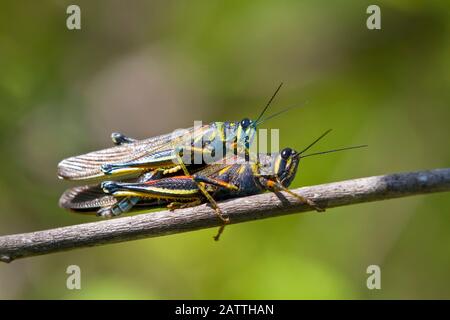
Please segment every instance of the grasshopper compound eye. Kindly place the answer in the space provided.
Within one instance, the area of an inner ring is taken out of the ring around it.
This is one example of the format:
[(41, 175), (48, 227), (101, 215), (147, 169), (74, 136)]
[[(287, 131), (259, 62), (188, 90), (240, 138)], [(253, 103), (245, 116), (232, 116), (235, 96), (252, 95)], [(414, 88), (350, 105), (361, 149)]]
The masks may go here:
[(281, 157), (286, 160), (287, 159), (290, 157), (293, 151), (291, 148), (286, 148), (281, 151)]
[(251, 122), (248, 118), (244, 118), (241, 122), (242, 123), (240, 123), (243, 129), (245, 129), (250, 126)]

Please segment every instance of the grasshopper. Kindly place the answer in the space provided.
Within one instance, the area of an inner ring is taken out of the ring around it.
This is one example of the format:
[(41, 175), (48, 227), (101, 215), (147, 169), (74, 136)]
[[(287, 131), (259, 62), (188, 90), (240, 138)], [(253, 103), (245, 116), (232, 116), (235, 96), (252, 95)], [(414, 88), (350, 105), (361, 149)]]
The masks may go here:
[[(257, 128), (260, 123), (280, 114), (280, 112), (263, 119), (264, 114), (282, 86), (282, 82), (276, 90), (256, 120), (246, 118), (238, 122), (213, 122), (207, 125), (191, 128), (142, 140), (137, 140), (115, 132), (110, 136), (116, 146), (111, 148), (101, 150), (65, 159), (58, 164), (58, 176), (62, 179), (90, 182), (100, 180), (123, 179), (143, 176), (142, 179), (148, 179), (145, 173), (152, 172), (151, 177), (160, 176), (153, 171), (158, 170), (164, 175), (170, 175), (182, 170), (184, 175), (189, 176), (191, 171), (208, 164), (205, 158), (216, 160), (223, 159), (231, 150), (233, 154), (243, 154), (247, 156)], [(139, 198), (130, 198), (110, 208), (99, 210), (98, 215), (106, 217), (115, 216), (129, 209), (133, 204), (138, 202)], [(212, 205), (221, 220), (226, 220), (215, 201), (203, 187), (203, 185), (194, 180), (197, 186)]]
[[(159, 175), (152, 172), (144, 175), (135, 180), (121, 182), (115, 181), (103, 181), (100, 185), (75, 187), (66, 191), (60, 199), (60, 206), (79, 212), (114, 210), (126, 211), (143, 206), (147, 208), (165, 206), (171, 210), (199, 205), (207, 200), (197, 184), (203, 185), (205, 190), (217, 201), (231, 198), (248, 196), (261, 193), (267, 190), (274, 191), (287, 191), (301, 201), (313, 207), (318, 211), (324, 211), (311, 200), (290, 191), (288, 187), (295, 176), (300, 158), (300, 154), (289, 148), (285, 148), (279, 155), (273, 156), (266, 154), (259, 154), (256, 162), (246, 161), (238, 156), (234, 164), (227, 164), (222, 161), (208, 165), (190, 175)], [(223, 224), (214, 238), (217, 242), (228, 220), (222, 220)]]
[[(289, 193), (303, 203), (307, 204), (319, 212), (324, 210), (312, 200), (291, 191), (288, 188), (296, 175), (300, 159), (315, 155), (344, 150), (359, 148), (365, 146), (356, 146), (308, 154), (303, 154), (328, 133), (330, 129), (300, 152), (285, 147), (279, 154), (272, 155), (266, 154), (258, 154), (257, 161), (246, 161), (237, 155), (234, 164), (228, 164), (221, 161), (208, 165), (198, 170), (192, 175), (177, 175), (172, 172), (171, 176), (149, 173), (132, 181), (104, 181), (100, 185), (79, 187), (67, 190), (59, 200), (62, 207), (78, 211), (97, 210), (102, 207), (122, 206), (128, 210), (138, 204), (148, 207), (160, 206), (165, 205), (171, 210), (193, 206), (203, 203), (207, 199), (198, 185), (202, 185), (207, 192), (217, 201), (231, 198), (242, 197), (261, 193), (267, 191), (277, 192), (282, 191)], [(217, 241), (227, 221), (226, 220), (215, 237)], [(131, 204), (129, 199), (136, 199)]]

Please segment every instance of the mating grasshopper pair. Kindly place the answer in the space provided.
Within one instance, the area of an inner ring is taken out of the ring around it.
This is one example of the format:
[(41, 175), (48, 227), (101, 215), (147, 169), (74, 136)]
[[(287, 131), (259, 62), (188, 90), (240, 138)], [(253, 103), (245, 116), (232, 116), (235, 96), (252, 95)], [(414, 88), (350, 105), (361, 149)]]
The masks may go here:
[[(318, 211), (323, 211), (313, 201), (291, 192), (288, 188), (296, 174), (300, 158), (323, 153), (349, 149), (353, 147), (305, 155), (302, 154), (329, 132), (328, 130), (300, 153), (286, 147), (277, 155), (258, 154), (254, 157), (249, 157), (249, 150), (259, 123), (272, 117), (260, 120), (279, 89), (281, 84), (259, 117), (254, 121), (247, 119), (237, 122), (216, 122), (196, 128), (191, 128), (179, 133), (163, 135), (143, 140), (136, 140), (117, 133), (112, 134), (112, 140), (117, 146), (62, 160), (58, 166), (58, 176), (63, 179), (83, 181), (90, 184), (69, 189), (60, 197), (60, 207), (81, 212), (96, 212), (100, 216), (107, 217), (116, 216), (140, 206), (150, 207), (166, 205), (171, 210), (199, 204), (206, 201), (210, 202), (223, 224), (227, 224), (229, 220), (221, 211), (216, 201), (229, 198), (246, 196), (261, 193), (265, 191), (286, 191)], [(212, 156), (217, 155), (214, 162), (203, 161), (205, 155)], [(232, 150), (231, 154), (227, 152), (223, 154), (223, 149)], [(191, 162), (199, 157), (201, 161)], [(215, 239), (221, 234), (222, 227)]]
[[(230, 155), (228, 151), (232, 149), (232, 155), (243, 155), (247, 158), (258, 124), (270, 118), (261, 119), (265, 112), (281, 87), (280, 85), (256, 120), (252, 121), (246, 118), (239, 122), (214, 122), (209, 124), (139, 141), (127, 137), (121, 134), (116, 133), (112, 135), (113, 142), (118, 146), (111, 148), (93, 152), (83, 155), (69, 158), (60, 162), (58, 166), (58, 176), (63, 179), (85, 181), (115, 179), (125, 179), (131, 177), (137, 178), (136, 182), (145, 183), (158, 178), (174, 176), (182, 169), (184, 176), (190, 176), (191, 172), (223, 158)], [(119, 202), (110, 206), (102, 206), (97, 213), (102, 216), (113, 216), (129, 210), (141, 197), (131, 195)], [(205, 183), (195, 179), (191, 179), (202, 194), (213, 206), (221, 220), (226, 221), (214, 199), (205, 188)], [(68, 200), (63, 196), (60, 202), (60, 206), (71, 209), (77, 209), (75, 204)], [(172, 191), (172, 198), (177, 200), (176, 193)], [(109, 192), (104, 182), (104, 193)], [(80, 189), (74, 189), (71, 191), (76, 193)], [(204, 161), (205, 157), (210, 161)]]
[[(306, 151), (329, 131), (328, 131), (299, 153), (286, 147), (277, 155), (258, 154), (257, 161), (247, 161), (237, 155), (231, 164), (223, 161), (219, 161), (199, 168), (189, 167), (193, 172), (192, 176), (160, 169), (154, 169), (143, 174), (136, 178), (118, 182), (114, 181), (105, 181), (98, 184), (75, 187), (68, 190), (61, 196), (60, 205), (65, 208), (81, 212), (88, 212), (97, 211), (97, 214), (104, 216), (115, 216), (130, 210), (134, 207), (157, 207), (166, 205), (170, 209), (180, 208), (197, 205), (208, 199), (201, 192), (205, 191), (216, 201), (230, 198), (247, 196), (268, 191), (286, 191), (304, 203), (309, 205), (318, 211), (324, 211), (311, 200), (292, 192), (288, 188), (295, 177), (300, 159), (306, 157), (319, 154), (361, 147), (359, 146), (302, 155)], [(230, 221), (219, 213), (219, 217), (225, 225)], [(215, 237), (216, 241), (223, 230), (223, 226)], [(199, 183), (204, 187), (203, 191), (198, 187)]]
[[(97, 214), (104, 215), (105, 211), (112, 215), (117, 215), (137, 207), (145, 206), (146, 208), (162, 206), (166, 205), (171, 210), (200, 204), (207, 199), (197, 185), (202, 184), (206, 192), (216, 201), (237, 197), (241, 197), (261, 193), (267, 190), (276, 191), (283, 190), (289, 192), (304, 202), (320, 210), (313, 202), (294, 193), (290, 192), (287, 188), (295, 176), (300, 158), (300, 154), (286, 147), (280, 154), (274, 156), (260, 154), (257, 162), (251, 162), (244, 159), (235, 159), (235, 164), (228, 164), (222, 161), (207, 165), (189, 175), (170, 173), (165, 174), (159, 170), (154, 170), (144, 174), (137, 178), (126, 181), (105, 181), (99, 184), (76, 187), (68, 190), (61, 196), (60, 203), (62, 207), (82, 212), (98, 210)], [(230, 221), (225, 216), (219, 215), (224, 225)], [(216, 241), (223, 230), (223, 226), (215, 237)]]

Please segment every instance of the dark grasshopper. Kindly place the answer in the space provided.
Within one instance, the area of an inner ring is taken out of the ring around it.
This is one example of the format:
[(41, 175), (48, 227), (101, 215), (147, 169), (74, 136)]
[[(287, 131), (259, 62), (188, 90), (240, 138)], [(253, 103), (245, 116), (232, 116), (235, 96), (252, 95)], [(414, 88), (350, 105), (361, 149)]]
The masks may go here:
[[(289, 148), (285, 148), (280, 154), (273, 156), (259, 153), (257, 162), (246, 161), (237, 155), (234, 164), (227, 164), (223, 161), (210, 164), (191, 175), (179, 175), (163, 176), (151, 173), (140, 177), (135, 181), (118, 182), (114, 181), (104, 181), (100, 185), (75, 187), (66, 191), (60, 199), (60, 206), (71, 210), (85, 212), (102, 210), (116, 206), (125, 206), (128, 210), (132, 207), (136, 209), (142, 206), (146, 208), (166, 206), (171, 210), (198, 205), (206, 201), (206, 197), (198, 187), (199, 182), (203, 185), (205, 190), (217, 201), (230, 198), (241, 197), (257, 194), (269, 190), (274, 192), (282, 190), (290, 193), (301, 201), (306, 203), (319, 211), (323, 211), (320, 207), (316, 206), (314, 202), (290, 191), (288, 187), (295, 176), (300, 158), (300, 154)], [(224, 228), (225, 223), (214, 238), (217, 241)]]
[[(253, 121), (246, 118), (239, 122), (214, 122), (209, 124), (151, 138), (143, 140), (136, 140), (117, 133), (112, 133), (112, 140), (117, 146), (66, 159), (60, 162), (58, 166), (58, 176), (62, 179), (83, 181), (87, 182), (116, 179), (135, 178), (152, 171), (152, 176), (169, 175), (182, 170), (184, 175), (189, 176), (191, 171), (221, 159), (229, 157), (230, 153), (248, 156), (251, 144), (256, 134), (257, 125), (273, 116), (262, 119), (263, 115), (281, 87), (281, 83), (257, 119)], [(125, 200), (114, 206), (99, 210), (98, 215), (107, 217), (117, 215), (129, 210), (139, 200), (135, 198)], [(203, 194), (213, 206), (221, 220), (227, 220), (222, 215), (215, 201), (204, 188), (202, 184), (194, 181)], [(140, 179), (146, 179), (145, 175)], [(205, 158), (211, 161), (205, 161)]]
[[(95, 186), (76, 187), (65, 192), (61, 198), (60, 203), (62, 207), (78, 211), (94, 211), (106, 206), (122, 205), (127, 206), (129, 199), (137, 199), (133, 206), (138, 204), (148, 207), (162, 206), (166, 205), (170, 210), (198, 205), (207, 199), (197, 185), (202, 184), (207, 192), (217, 201), (231, 198), (247, 196), (269, 191), (275, 192), (280, 191), (288, 192), (302, 202), (307, 204), (319, 212), (324, 210), (316, 205), (312, 200), (292, 192), (288, 188), (295, 177), (300, 159), (306, 157), (319, 154), (362, 147), (358, 146), (304, 155), (302, 154), (329, 132), (327, 131), (307, 147), (299, 153), (287, 147), (277, 155), (258, 154), (257, 161), (247, 161), (235, 155), (234, 164), (229, 164), (219, 161), (196, 171), (193, 175), (180, 175), (164, 176), (152, 173), (142, 176), (136, 181), (127, 181), (123, 182), (107, 181)], [(216, 241), (223, 230), (223, 226), (215, 237)]]
[(206, 200), (195, 182), (202, 183), (215, 200), (246, 196), (260, 193), (267, 190), (272, 190), (276, 185), (281, 191), (289, 186), (296, 173), (300, 154), (286, 147), (280, 154), (272, 156), (267, 154), (259, 154), (257, 162), (246, 161), (237, 156), (233, 164), (228, 164), (223, 161), (219, 161), (195, 171), (189, 176), (174, 173), (165, 175), (159, 174), (154, 171), (128, 181), (104, 181), (96, 185), (75, 187), (68, 190), (63, 194), (60, 200), (60, 205), (65, 208), (81, 212), (94, 212), (100, 209), (120, 203), (121, 199), (137, 198), (139, 204), (146, 207), (161, 206), (166, 205), (171, 209), (192, 206), (202, 203)]

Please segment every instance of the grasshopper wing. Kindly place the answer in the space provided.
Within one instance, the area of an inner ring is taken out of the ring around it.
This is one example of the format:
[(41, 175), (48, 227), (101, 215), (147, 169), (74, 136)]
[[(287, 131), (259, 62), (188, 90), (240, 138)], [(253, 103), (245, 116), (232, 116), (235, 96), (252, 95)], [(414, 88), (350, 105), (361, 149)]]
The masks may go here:
[(117, 199), (110, 195), (105, 194), (99, 185), (86, 185), (72, 188), (65, 191), (60, 198), (59, 202), (59, 206), (62, 208), (80, 212), (92, 213), (103, 207), (113, 206), (117, 203)]
[[(63, 193), (59, 200), (59, 206), (64, 209), (66, 209), (80, 213), (92, 214), (96, 214), (100, 208), (111, 208), (119, 203), (120, 199), (116, 198), (113, 196), (104, 193), (99, 184), (95, 185), (87, 185), (74, 187), (67, 190)], [(143, 208), (153, 208), (157, 206), (164, 206), (169, 202), (158, 199), (141, 199), (137, 205), (129, 210), (132, 211), (139, 210)]]
[[(101, 168), (102, 164), (123, 163), (130, 162), (149, 157), (157, 151), (164, 150), (170, 150), (181, 144), (186, 135), (190, 134), (195, 130), (192, 128), (191, 128), (172, 133), (133, 142), (73, 157), (62, 160), (58, 165), (57, 173), (59, 178), (70, 180), (102, 180), (106, 177)], [(108, 179), (115, 178), (109, 174)]]

